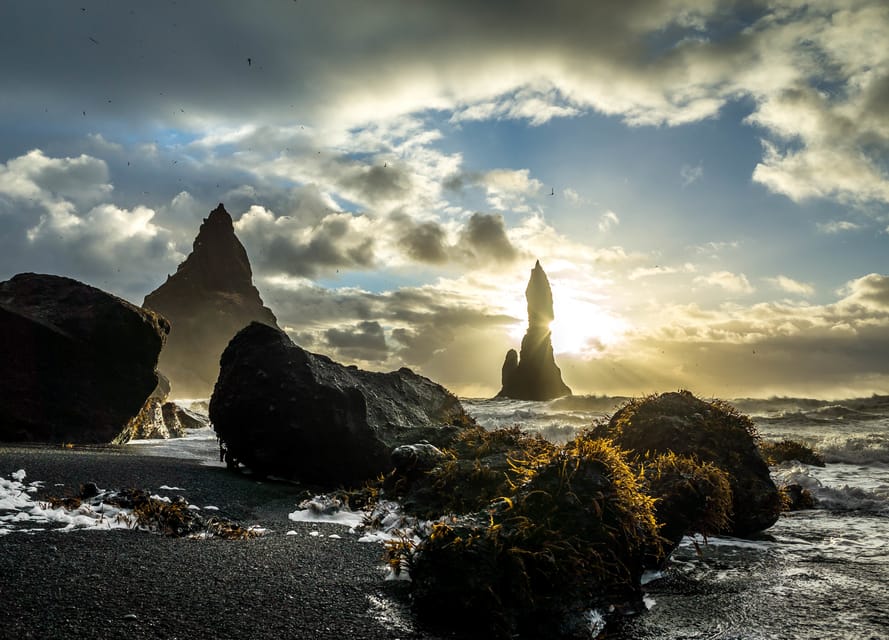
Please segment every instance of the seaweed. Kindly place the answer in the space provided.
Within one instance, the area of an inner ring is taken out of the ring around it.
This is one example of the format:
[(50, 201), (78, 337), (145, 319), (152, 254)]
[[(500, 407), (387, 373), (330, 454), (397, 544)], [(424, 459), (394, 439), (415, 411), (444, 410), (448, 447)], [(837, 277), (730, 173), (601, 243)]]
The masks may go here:
[(781, 441), (761, 441), (758, 445), (759, 451), (768, 464), (773, 466), (789, 460), (820, 467), (825, 467), (825, 459), (806, 444), (793, 440), (785, 439)]

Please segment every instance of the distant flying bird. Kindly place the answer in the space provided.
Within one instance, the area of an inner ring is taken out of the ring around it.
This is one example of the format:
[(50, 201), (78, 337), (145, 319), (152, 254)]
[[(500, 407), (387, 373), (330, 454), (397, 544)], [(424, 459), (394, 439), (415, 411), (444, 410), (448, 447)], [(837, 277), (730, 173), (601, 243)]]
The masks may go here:
[(554, 188), (551, 188), (551, 193), (548, 195), (553, 196), (554, 196)]
[(252, 58), (249, 57), (247, 58), (248, 66), (252, 66)]
[(90, 35), (89, 40), (98, 46), (99, 43), (96, 39), (91, 36)]

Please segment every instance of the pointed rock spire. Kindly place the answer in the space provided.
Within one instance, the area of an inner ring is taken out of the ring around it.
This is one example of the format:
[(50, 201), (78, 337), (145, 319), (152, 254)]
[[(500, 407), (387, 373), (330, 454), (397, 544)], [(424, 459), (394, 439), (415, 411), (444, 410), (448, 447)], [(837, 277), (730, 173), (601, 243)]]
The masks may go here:
[(554, 320), (553, 303), (551, 288), (547, 277), (538, 259), (533, 269), (525, 292), (527, 303), (529, 326), (534, 327), (547, 327)]
[(194, 241), (192, 252), (165, 283), (145, 297), (143, 307), (158, 312), (170, 322), (171, 330), (166, 344), (160, 355), (158, 369), (170, 379), (173, 397), (209, 397), (218, 376), (220, 355), (234, 334), (254, 320), (277, 327), (275, 315), (264, 304), (252, 281), (252, 271), (246, 251), (236, 236), (231, 216), (221, 202), (203, 222)]
[(521, 350), (518, 355), (514, 349), (508, 350), (502, 369), (502, 388), (496, 396), (524, 400), (547, 400), (572, 394), (570, 388), (562, 381), (560, 368), (555, 363), (549, 326), (554, 319), (552, 292), (548, 279), (538, 260), (532, 270), (526, 292), (529, 322), (527, 331), (522, 341)]

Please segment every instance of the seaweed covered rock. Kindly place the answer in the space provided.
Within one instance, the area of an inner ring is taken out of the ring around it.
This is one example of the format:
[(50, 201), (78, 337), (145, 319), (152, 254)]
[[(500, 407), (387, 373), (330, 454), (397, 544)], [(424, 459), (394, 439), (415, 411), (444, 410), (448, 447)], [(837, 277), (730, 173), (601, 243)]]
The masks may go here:
[(0, 285), (0, 409), (0, 440), (17, 441), (96, 443), (109, 443), (139, 411), (158, 383), (155, 366), (170, 325), (164, 319), (96, 288), (65, 277), (28, 273), (17, 275)]
[(779, 441), (762, 441), (758, 444), (761, 455), (771, 467), (787, 461), (795, 461), (815, 466), (824, 467), (826, 462), (823, 457), (806, 444), (793, 440), (786, 439)]
[(617, 449), (608, 442), (582, 435), (535, 466), (519, 470), (526, 480), (514, 495), (495, 501), (486, 512), (438, 521), (416, 550), (410, 564), (412, 591), (418, 614), (427, 622), (453, 625), (455, 621), (466, 623), (473, 632), (492, 637), (576, 637), (584, 627), (585, 614), (592, 608), (636, 601), (641, 597), (639, 584), (645, 551), (657, 543), (657, 531), (652, 500), (641, 491), (636, 477)]
[(386, 496), (399, 499), (405, 513), (424, 519), (435, 519), (444, 514), (466, 514), (483, 510), (495, 499), (512, 494), (517, 484), (524, 481), (521, 471), (553, 456), (559, 447), (535, 434), (528, 434), (516, 427), (489, 431), (477, 425), (472, 425), (460, 431), (449, 446), (443, 450), (429, 451), (430, 445), (420, 445), (425, 455), (416, 458), (400, 448), (393, 453), (393, 459), (399, 454), (392, 471), (383, 478), (380, 487)]
[(769, 474), (769, 468), (757, 449), (758, 435), (751, 420), (722, 401), (705, 402), (685, 390), (630, 401), (616, 412), (607, 424), (599, 424), (593, 429), (596, 436), (613, 439), (615, 444), (625, 450), (639, 463), (646, 464), (661, 454), (672, 452), (714, 465), (727, 473), (732, 493), (732, 521), (720, 532), (743, 536), (767, 529), (775, 523), (781, 510), (781, 500), (777, 489)]
[(659, 455), (644, 464), (642, 475), (644, 491), (655, 500), (655, 515), (660, 528), (661, 545), (649, 551), (646, 561), (648, 566), (655, 567), (662, 565), (686, 535), (699, 534), (705, 537), (725, 531), (731, 522), (732, 502), (732, 493), (729, 474), (712, 463), (702, 463), (691, 457), (669, 453)]
[(357, 483), (391, 470), (393, 449), (402, 445), (424, 442), (437, 446), (449, 444), (461, 426), (471, 423), (457, 398), (441, 386), (404, 368), (392, 373), (369, 372), (336, 363), (326, 356), (310, 353), (295, 345), (282, 331), (255, 321), (238, 333), (222, 354), (219, 376), (209, 406), (210, 419), (232, 463), (239, 462), (259, 473), (333, 486)]
[(205, 398), (209, 396), (218, 375), (220, 355), (233, 336), (253, 320), (277, 327), (275, 315), (265, 306), (252, 280), (252, 271), (246, 251), (235, 234), (231, 216), (220, 203), (203, 222), (193, 243), (193, 250), (186, 259), (164, 283), (145, 297), (143, 307), (160, 313), (171, 322), (170, 335), (160, 357), (159, 369), (170, 378), (175, 398)]

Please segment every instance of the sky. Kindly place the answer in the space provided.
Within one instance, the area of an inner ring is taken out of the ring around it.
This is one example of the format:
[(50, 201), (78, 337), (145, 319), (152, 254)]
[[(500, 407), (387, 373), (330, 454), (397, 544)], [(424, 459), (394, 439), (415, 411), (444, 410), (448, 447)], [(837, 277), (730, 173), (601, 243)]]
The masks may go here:
[(566, 383), (578, 394), (640, 395), (686, 388), (703, 397), (798, 395), (833, 398), (889, 393), (889, 4), (881, 0), (726, 2), (716, 0), (507, 2), (311, 0), (230, 1), (32, 0), (0, 4), (0, 280), (28, 271), (70, 276), (139, 304), (187, 256), (202, 219), (222, 201), (250, 258), (257, 288), (288, 334), (304, 348), (375, 371), (409, 367), (468, 398), (496, 394), (505, 351), (519, 346), (527, 322), (524, 289), (536, 259), (548, 274), (555, 300), (554, 349)]

